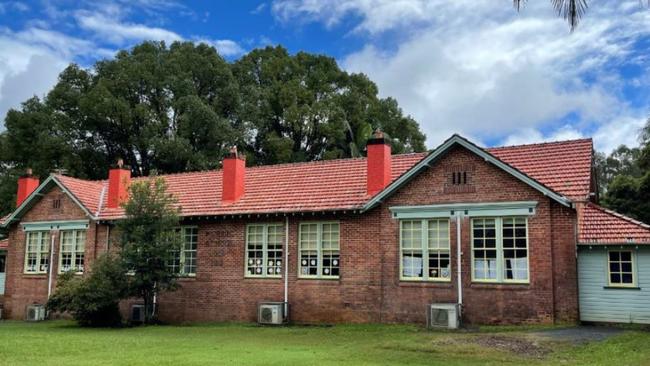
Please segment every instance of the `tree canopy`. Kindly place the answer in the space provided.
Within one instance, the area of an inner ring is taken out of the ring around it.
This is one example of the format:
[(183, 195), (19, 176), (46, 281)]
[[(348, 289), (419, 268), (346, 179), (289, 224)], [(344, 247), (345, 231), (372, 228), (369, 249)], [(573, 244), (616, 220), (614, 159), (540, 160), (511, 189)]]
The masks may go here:
[(646, 223), (650, 223), (650, 119), (639, 135), (640, 148), (629, 148), (623, 145), (618, 148), (608, 156), (598, 153), (595, 162), (597, 175), (601, 188), (602, 204), (623, 214), (633, 217)]
[(225, 61), (212, 46), (187, 42), (175, 42), (168, 46), (163, 42), (145, 42), (130, 49), (118, 52), (114, 59), (101, 60), (88, 70), (71, 63), (59, 76), (58, 82), (43, 99), (35, 97), (24, 102), (20, 110), (10, 110), (5, 119), (6, 130), (0, 135), (0, 211), (6, 213), (13, 208), (17, 176), (29, 166), (44, 179), (52, 170), (62, 170), (73, 176), (90, 179), (105, 179), (109, 166), (120, 157), (132, 167), (133, 176), (148, 175), (153, 172), (170, 173), (218, 168), (229, 147), (235, 145), (247, 155), (248, 164), (257, 165), (359, 156), (373, 129), (380, 128), (392, 137), (393, 150), (398, 153), (425, 150), (425, 137), (416, 121), (404, 114), (394, 99), (379, 97), (377, 86), (364, 75), (348, 73), (340, 69), (334, 58), (302, 52), (293, 55), (280, 46), (254, 50), (234, 62)]

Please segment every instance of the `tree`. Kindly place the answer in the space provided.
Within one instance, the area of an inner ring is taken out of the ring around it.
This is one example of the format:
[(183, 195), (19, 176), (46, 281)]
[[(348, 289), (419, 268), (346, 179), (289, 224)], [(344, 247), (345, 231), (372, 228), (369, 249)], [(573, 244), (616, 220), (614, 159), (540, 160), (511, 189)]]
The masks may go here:
[(120, 238), (118, 244), (124, 267), (130, 269), (129, 288), (130, 295), (142, 299), (145, 307), (145, 322), (150, 323), (156, 319), (157, 311), (155, 300), (160, 293), (167, 291), (172, 291), (177, 288), (176, 280), (177, 276), (169, 270), (168, 266), (174, 255), (180, 248), (180, 237), (175, 230), (179, 225), (179, 210), (174, 197), (166, 192), (166, 184), (163, 178), (155, 178), (151, 180), (133, 183), (130, 187), (130, 199), (124, 206), (126, 218), (117, 222), (117, 227)]
[(5, 119), (6, 131), (0, 134), (0, 215), (13, 210), (16, 177), (29, 166), (44, 180), (52, 170), (65, 170), (69, 175), (89, 179), (105, 179), (111, 163), (122, 157), (133, 169), (133, 175), (148, 176), (151, 172), (170, 173), (218, 168), (231, 146), (236, 145), (249, 156), (248, 164), (265, 164), (360, 156), (367, 140), (374, 128), (381, 128), (391, 137), (395, 152), (423, 151), (425, 138), (415, 120), (403, 114), (395, 99), (379, 99), (377, 86), (363, 74), (346, 74), (332, 58), (306, 53), (291, 55), (282, 47), (258, 49), (232, 63), (226, 62), (212, 46), (177, 41), (168, 46), (162, 42), (145, 42), (130, 49), (118, 52), (114, 59), (98, 61), (90, 70), (71, 64), (59, 76), (58, 82), (43, 99), (33, 98), (24, 102), (20, 110), (11, 110)]
[(233, 72), (241, 91), (241, 107), (238, 115), (239, 125), (248, 126), (252, 134), (250, 143), (247, 147), (248, 155), (254, 163), (261, 164), (304, 161), (359, 156), (361, 149), (374, 129), (380, 128), (392, 136), (394, 149), (398, 152), (423, 151), (425, 138), (414, 119), (404, 116), (395, 99), (379, 99), (377, 86), (364, 75), (346, 73), (340, 69), (333, 58), (300, 52), (292, 57), (282, 46), (254, 50), (233, 64)]
[[(551, 0), (552, 5), (558, 15), (564, 18), (569, 23), (571, 30), (574, 30), (581, 18), (585, 13), (588, 7), (588, 3), (587, 0)], [(513, 0), (514, 7), (519, 11), (528, 0)]]
[(103, 255), (94, 262), (90, 274), (84, 277), (77, 276), (72, 272), (68, 272), (58, 278), (56, 290), (46, 305), (49, 311), (70, 312), (81, 326), (113, 326), (121, 324), (121, 318), (119, 310), (119, 300), (127, 296), (127, 277), (122, 263), (118, 258), (108, 255)]

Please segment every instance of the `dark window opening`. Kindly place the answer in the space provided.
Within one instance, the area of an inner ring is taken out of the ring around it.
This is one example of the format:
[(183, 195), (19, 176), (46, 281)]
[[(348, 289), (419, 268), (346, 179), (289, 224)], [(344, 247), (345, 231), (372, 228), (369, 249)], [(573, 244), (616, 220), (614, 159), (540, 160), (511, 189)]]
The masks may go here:
[(59, 199), (54, 199), (52, 202), (52, 208), (57, 210), (61, 208), (61, 200)]

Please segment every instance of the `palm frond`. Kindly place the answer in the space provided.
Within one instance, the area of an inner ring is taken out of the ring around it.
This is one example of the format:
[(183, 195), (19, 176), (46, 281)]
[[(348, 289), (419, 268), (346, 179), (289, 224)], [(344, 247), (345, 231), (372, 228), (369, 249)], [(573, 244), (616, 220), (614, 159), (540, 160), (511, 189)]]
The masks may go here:
[(513, 0), (513, 5), (515, 9), (519, 12), (524, 5), (525, 7), (525, 3), (528, 1), (526, 0)]
[(569, 24), (572, 32), (575, 29), (583, 15), (584, 15), (588, 7), (587, 0), (551, 0), (552, 4), (558, 15), (563, 17)]

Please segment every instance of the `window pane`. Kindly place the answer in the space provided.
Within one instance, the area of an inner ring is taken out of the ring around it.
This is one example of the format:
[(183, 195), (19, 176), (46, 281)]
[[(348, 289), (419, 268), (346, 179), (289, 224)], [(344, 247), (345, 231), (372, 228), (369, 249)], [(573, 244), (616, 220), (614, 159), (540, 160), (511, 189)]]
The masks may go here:
[(402, 249), (415, 249), (422, 250), (422, 225), (421, 221), (402, 221)]
[(300, 259), (301, 267), (300, 274), (306, 276), (314, 276), (318, 275), (318, 251), (301, 251), (301, 257)]
[(317, 248), (318, 234), (317, 236), (318, 224), (301, 224), (300, 233), (300, 248), (306, 250), (316, 250)]
[(264, 274), (264, 226), (262, 225), (249, 225), (247, 228), (247, 274), (253, 276), (263, 276)]
[(431, 249), (449, 249), (449, 220), (431, 220), (427, 222), (428, 226), (428, 247)]
[(408, 277), (415, 278), (423, 278), (423, 270), (422, 253), (415, 251), (407, 251), (403, 252), (402, 263), (402, 276), (408, 278)]
[(634, 285), (634, 277), (632, 259), (632, 251), (609, 251), (608, 257), (609, 281), (611, 285)]
[(450, 278), (450, 256), (448, 251), (429, 251), (429, 258), (428, 262), (429, 266), (429, 271), (428, 276), (432, 279), (446, 279)]

